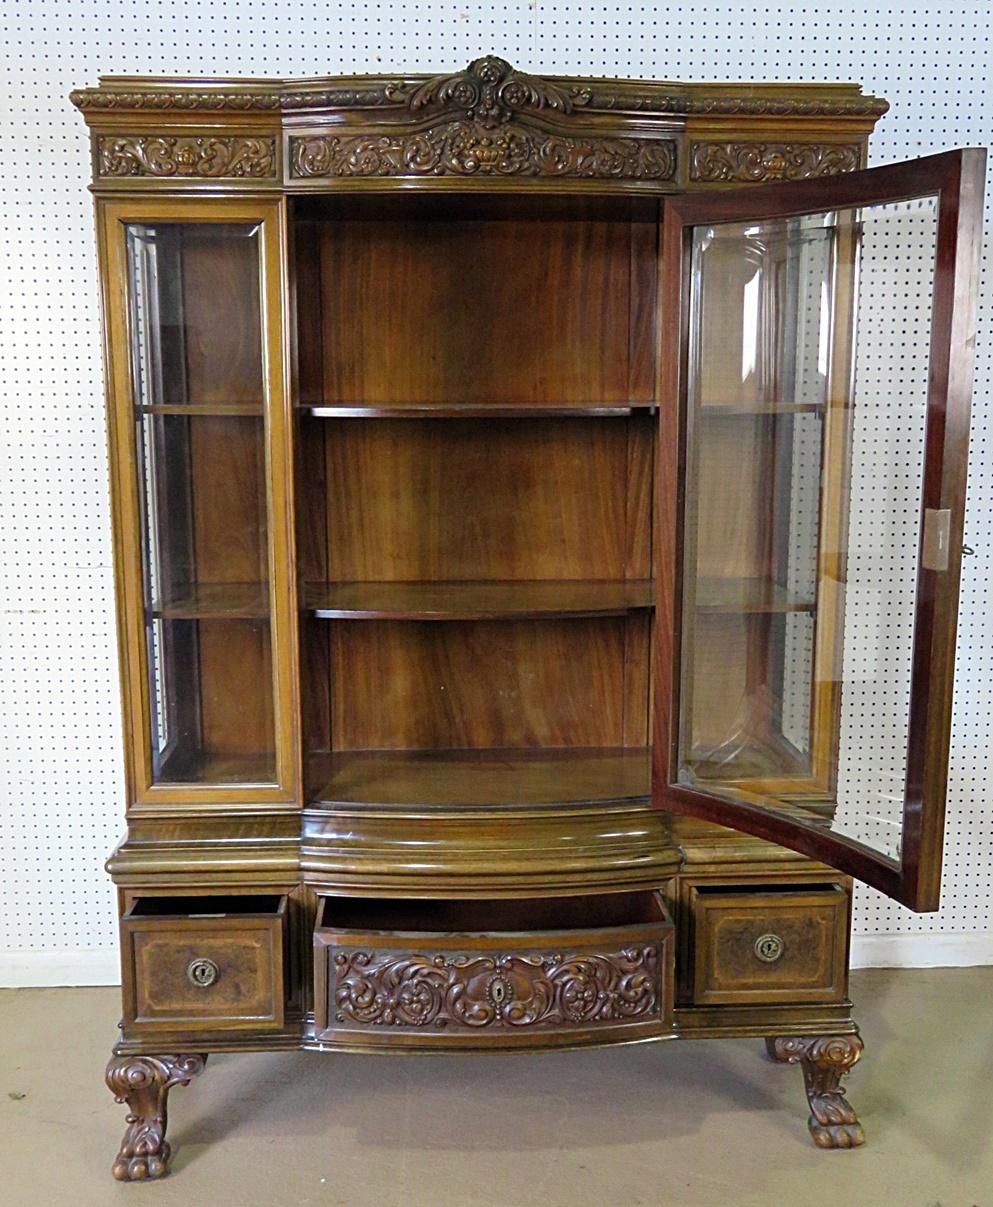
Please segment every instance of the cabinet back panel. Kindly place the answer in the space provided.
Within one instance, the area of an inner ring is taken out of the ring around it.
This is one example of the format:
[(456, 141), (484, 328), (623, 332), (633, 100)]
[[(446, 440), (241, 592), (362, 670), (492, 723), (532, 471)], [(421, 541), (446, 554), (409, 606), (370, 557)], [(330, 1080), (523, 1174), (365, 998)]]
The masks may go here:
[(209, 756), (252, 755), (272, 752), (274, 727), (273, 715), (271, 650), (268, 624), (247, 621), (200, 622), (198, 635), (201, 693), (200, 706), (204, 754)]
[[(447, 622), (371, 621), (331, 623), (331, 749), (491, 748), (564, 746), (585, 747), (623, 746), (625, 739), (625, 618), (523, 621), (457, 621)], [(643, 694), (641, 708), (648, 708)]]
[[(329, 581), (613, 579), (646, 576), (648, 504), (632, 510), (629, 522), (629, 462), (650, 462), (651, 444), (636, 435), (650, 416), (635, 419), (501, 420), (325, 420), (327, 448), (327, 564)], [(637, 552), (637, 562), (626, 575), (630, 547)]]
[[(297, 231), (301, 382), (307, 388), (316, 383), (317, 341), (320, 345), (322, 401), (378, 403), (429, 402), (528, 403), (648, 400), (653, 394), (657, 233), (656, 208), (639, 201), (598, 207), (578, 199), (479, 201), (464, 197), (397, 201), (362, 197), (360, 207), (341, 203), (328, 221), (301, 223)], [(320, 264), (319, 296), (315, 298), (314, 259)]]
[(182, 230), (182, 322), (186, 380), (184, 401), (200, 404), (242, 402), (261, 402), (263, 386), (259, 267), (257, 249), (245, 239), (233, 240), (225, 228), (213, 233), (209, 227), (197, 226)]
[(267, 581), (265, 471), (261, 419), (199, 416), (189, 421), (190, 439), (189, 455), (193, 518), (193, 559), (196, 581), (203, 583), (250, 583)]

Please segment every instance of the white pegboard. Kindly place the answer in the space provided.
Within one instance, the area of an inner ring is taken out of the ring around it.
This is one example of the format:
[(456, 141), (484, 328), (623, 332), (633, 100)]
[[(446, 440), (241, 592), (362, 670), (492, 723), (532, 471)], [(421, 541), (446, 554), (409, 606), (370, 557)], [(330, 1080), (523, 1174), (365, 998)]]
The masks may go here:
[[(880, 3), (711, 4), (710, 0), (663, 4), (315, 4), (298, 0), (5, 0), (0, 205), (6, 248), (0, 278), (3, 321), (0, 325), (0, 466), (2, 806), (0, 810), (0, 944), (8, 968), (31, 966), (38, 981), (58, 966), (81, 978), (112, 975), (115, 934), (111, 888), (101, 864), (121, 829), (122, 787), (96, 272), (88, 183), (88, 145), (81, 120), (66, 100), (70, 88), (93, 83), (98, 74), (285, 75), (456, 69), (487, 51), (539, 72), (702, 80), (855, 80), (892, 103), (871, 144), (871, 162), (887, 162), (958, 145), (988, 145), (993, 139), (993, 98), (987, 86), (993, 10), (986, 2)], [(921, 919), (869, 892), (859, 893), (854, 927), (860, 936), (931, 934), (931, 946), (911, 948), (910, 959), (932, 960), (945, 936), (989, 936), (993, 849), (991, 739), (993, 708), (993, 610), (988, 589), (993, 541), (993, 433), (990, 414), (992, 282), (985, 261), (966, 540), (977, 550), (964, 569), (943, 909)]]

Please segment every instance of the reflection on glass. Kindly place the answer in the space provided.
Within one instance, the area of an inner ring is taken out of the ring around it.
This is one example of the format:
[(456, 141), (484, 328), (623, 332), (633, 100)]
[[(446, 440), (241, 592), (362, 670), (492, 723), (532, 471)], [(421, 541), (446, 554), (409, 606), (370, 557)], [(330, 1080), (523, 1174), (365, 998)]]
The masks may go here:
[(164, 224), (128, 228), (133, 369), (139, 461), (153, 777), (157, 783), (272, 783), (275, 778), (272, 657), (270, 638), (258, 229), (250, 226)]
[(937, 205), (935, 197), (904, 203), (758, 223), (728, 223), (695, 229), (691, 265), (687, 472), (684, 542), (684, 607), (680, 727), (680, 780), (712, 791), (802, 808), (889, 855), (898, 855), (908, 739), (910, 677)]

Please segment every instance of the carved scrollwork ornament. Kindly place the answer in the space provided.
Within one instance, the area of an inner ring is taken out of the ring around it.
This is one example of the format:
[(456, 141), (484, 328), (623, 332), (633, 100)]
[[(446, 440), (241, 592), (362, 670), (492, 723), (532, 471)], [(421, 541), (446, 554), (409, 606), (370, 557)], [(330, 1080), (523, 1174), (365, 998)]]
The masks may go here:
[(805, 179), (856, 171), (860, 162), (860, 148), (856, 145), (834, 145), (770, 143), (700, 142), (693, 145), (690, 161), (690, 179), (699, 182), (767, 182)]
[(290, 139), (290, 171), (293, 178), (426, 176), (525, 176), (666, 181), (674, 178), (676, 163), (675, 141), (671, 139), (580, 137), (546, 133), (508, 122), (496, 129), (473, 120), (451, 122), (425, 131), (343, 136), (297, 136)]
[(861, 1146), (865, 1138), (861, 1123), (845, 1095), (842, 1079), (862, 1056), (863, 1044), (857, 1033), (840, 1036), (770, 1038), (766, 1041), (769, 1058), (783, 1063), (800, 1064), (811, 1114), (807, 1124), (816, 1145), (825, 1148), (849, 1148)]
[(661, 957), (658, 943), (607, 954), (586, 955), (451, 954), (394, 956), (365, 951), (337, 952), (332, 962), (333, 994), (336, 1022), (378, 1027), (449, 1026), (466, 1029), (535, 1027), (611, 1023), (657, 1017), (661, 1009), (659, 972)]
[(274, 178), (276, 174), (276, 142), (274, 138), (201, 136), (118, 136), (100, 136), (97, 141), (97, 175), (106, 178), (138, 177), (221, 178)]

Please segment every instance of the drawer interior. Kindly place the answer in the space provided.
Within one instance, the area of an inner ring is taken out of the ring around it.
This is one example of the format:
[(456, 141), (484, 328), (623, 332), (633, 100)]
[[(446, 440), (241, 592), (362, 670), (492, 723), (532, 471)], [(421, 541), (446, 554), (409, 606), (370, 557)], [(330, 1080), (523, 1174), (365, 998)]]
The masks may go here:
[(667, 918), (657, 895), (651, 892), (624, 892), (598, 895), (517, 899), (453, 899), (437, 900), (322, 897), (317, 929), (403, 934), (523, 933), (537, 931), (583, 931), (663, 922)]
[(281, 895), (204, 895), (200, 896), (184, 896), (138, 897), (134, 899), (124, 914), (124, 918), (167, 917), (190, 918), (210, 918), (276, 916), (284, 911), (286, 899)]

